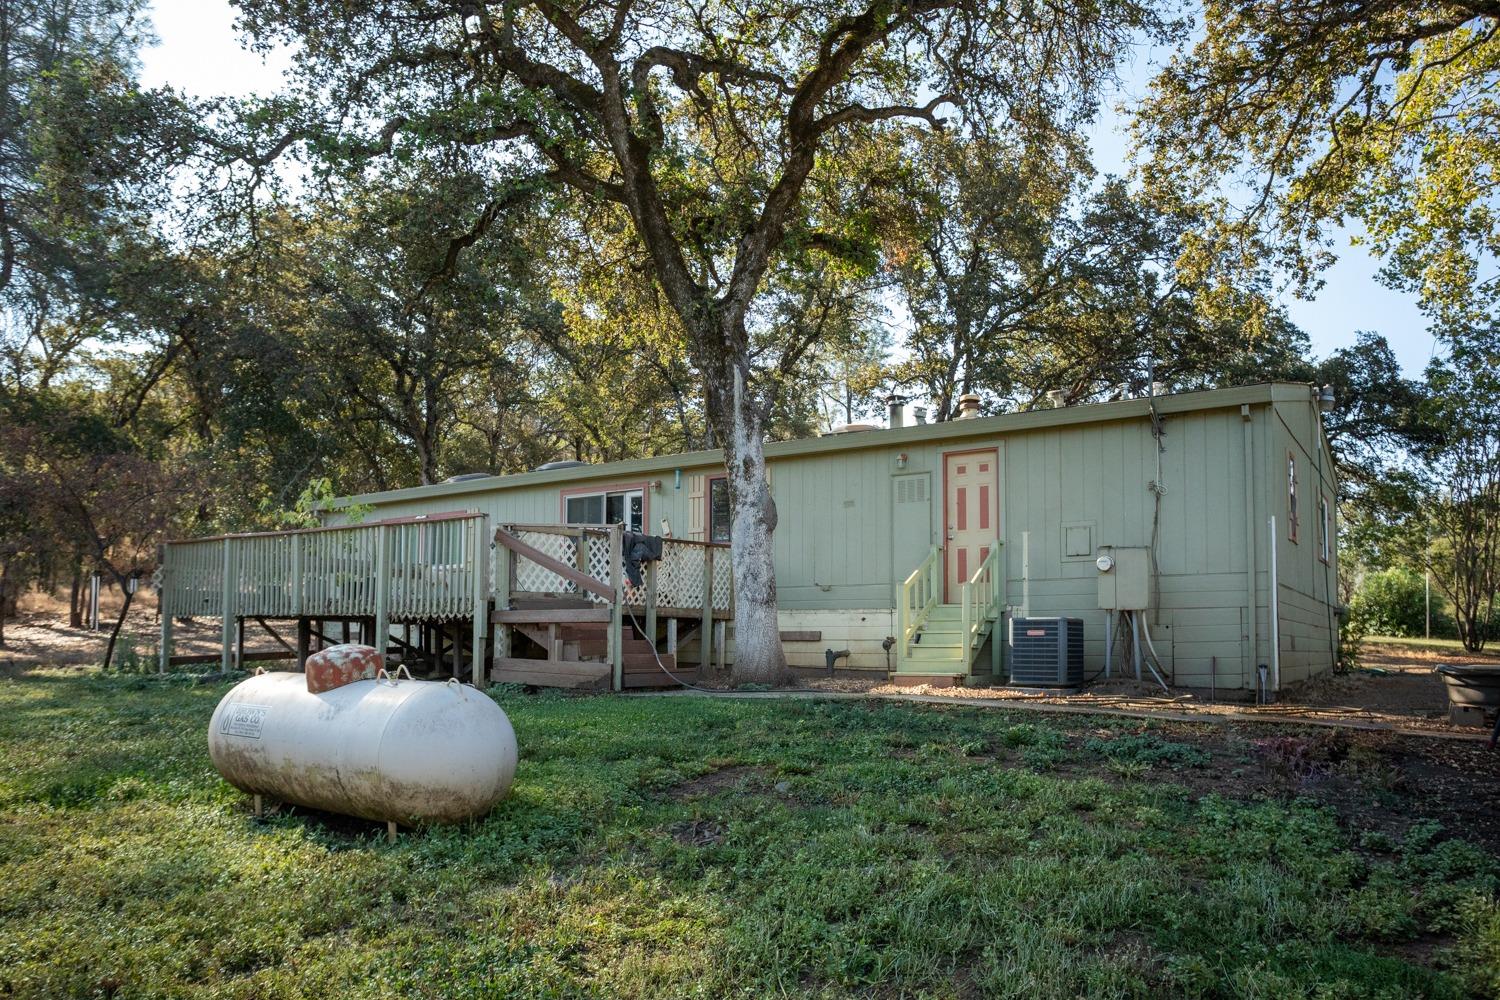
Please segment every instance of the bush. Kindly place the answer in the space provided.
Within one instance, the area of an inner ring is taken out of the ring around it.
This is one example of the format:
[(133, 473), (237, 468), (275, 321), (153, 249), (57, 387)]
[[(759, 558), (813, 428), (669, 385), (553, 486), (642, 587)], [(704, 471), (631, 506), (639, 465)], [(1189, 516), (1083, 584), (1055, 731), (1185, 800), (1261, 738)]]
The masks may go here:
[[(1422, 637), (1425, 630), (1425, 601), (1423, 576), (1408, 569), (1398, 567), (1371, 574), (1362, 581), (1351, 602), (1350, 609), (1350, 624), (1355, 634)], [(1439, 623), (1434, 615), (1434, 635)]]

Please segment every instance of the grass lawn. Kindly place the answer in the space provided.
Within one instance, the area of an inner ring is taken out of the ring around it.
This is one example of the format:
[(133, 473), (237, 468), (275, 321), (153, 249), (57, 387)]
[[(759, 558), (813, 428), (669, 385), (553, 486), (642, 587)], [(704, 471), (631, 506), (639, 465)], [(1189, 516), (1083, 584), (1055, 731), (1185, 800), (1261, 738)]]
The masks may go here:
[(258, 822), (207, 761), (204, 727), (224, 687), (189, 687), (185, 681), (46, 672), (0, 682), (0, 997), (670, 997), (1013, 996), (1462, 997), (1500, 993), (1500, 916), (1496, 856), (1420, 815), (1421, 790), (1404, 791), (1381, 752), (1314, 737), (1215, 727), (885, 703), (499, 695), (516, 728), (523, 758), (512, 795), (482, 823), (410, 834), (388, 847), (378, 826), (292, 810)]

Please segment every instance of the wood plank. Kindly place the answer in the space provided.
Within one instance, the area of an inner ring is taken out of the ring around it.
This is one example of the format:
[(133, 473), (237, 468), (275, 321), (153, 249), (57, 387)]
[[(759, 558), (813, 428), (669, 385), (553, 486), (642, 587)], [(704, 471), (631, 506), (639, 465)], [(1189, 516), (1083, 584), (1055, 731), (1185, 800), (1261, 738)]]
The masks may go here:
[(821, 630), (781, 630), (779, 639), (784, 642), (821, 642), (823, 636)]
[(496, 540), (503, 546), (582, 588), (603, 597), (614, 600), (616, 596), (608, 585), (533, 547), (506, 531), (502, 529), (496, 531)]
[(610, 611), (604, 607), (597, 608), (563, 609), (507, 610), (491, 612), (490, 619), (492, 623), (517, 624), (590, 623), (608, 623), (610, 619)]
[(491, 673), (491, 680), (498, 683), (516, 683), (565, 688), (575, 688), (606, 685), (610, 672), (608, 663), (580, 661), (552, 661), (503, 657), (496, 660)]

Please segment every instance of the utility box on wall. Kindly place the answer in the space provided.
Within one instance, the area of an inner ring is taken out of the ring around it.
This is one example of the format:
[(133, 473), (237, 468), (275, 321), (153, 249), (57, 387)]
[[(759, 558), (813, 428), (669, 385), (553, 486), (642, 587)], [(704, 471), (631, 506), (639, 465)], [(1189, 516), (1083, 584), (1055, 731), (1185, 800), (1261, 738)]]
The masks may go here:
[(1150, 551), (1143, 547), (1119, 548), (1108, 547), (1102, 550), (1096, 563), (1098, 567), (1098, 603), (1102, 610), (1142, 610), (1151, 607)]

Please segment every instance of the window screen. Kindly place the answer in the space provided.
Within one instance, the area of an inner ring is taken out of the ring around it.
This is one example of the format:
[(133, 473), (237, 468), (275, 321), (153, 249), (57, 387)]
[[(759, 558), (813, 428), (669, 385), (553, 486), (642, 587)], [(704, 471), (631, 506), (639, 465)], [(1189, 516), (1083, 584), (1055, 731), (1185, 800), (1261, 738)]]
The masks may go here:
[(709, 542), (728, 544), (731, 540), (732, 513), (726, 478), (720, 477), (709, 481)]
[(593, 495), (567, 497), (566, 502), (566, 521), (571, 524), (604, 524), (604, 506), (605, 498), (601, 493)]

